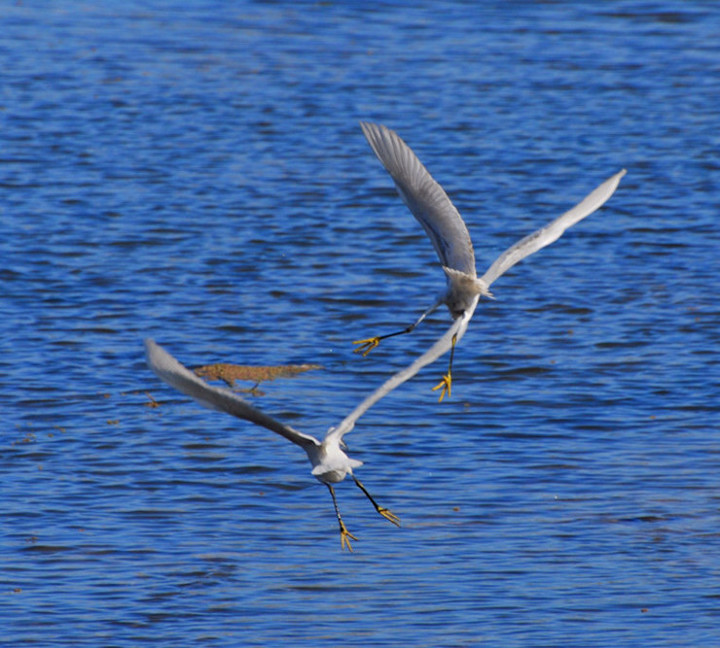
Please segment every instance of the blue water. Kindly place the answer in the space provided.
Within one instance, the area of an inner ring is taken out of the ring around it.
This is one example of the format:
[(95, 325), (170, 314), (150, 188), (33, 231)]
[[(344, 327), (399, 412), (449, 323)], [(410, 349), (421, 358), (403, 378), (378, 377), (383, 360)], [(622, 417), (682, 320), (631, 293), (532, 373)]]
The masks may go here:
[[(0, 11), (0, 370), (1, 416), (0, 643), (4, 646), (674, 646), (720, 645), (720, 442), (719, 178), (720, 10), (714, 2), (433, 2), (358, 4), (171, 2), (8, 2)], [(341, 550), (330, 498), (299, 449), (263, 429), (202, 408), (158, 382), (144, 364), (141, 339), (151, 335), (189, 365), (221, 361), (245, 364), (318, 363), (324, 369), (264, 385), (254, 403), (301, 430), (320, 436), (391, 373), (405, 366), (448, 326), (447, 314), (439, 311), (411, 336), (389, 340), (365, 359), (353, 354), (351, 341), (409, 324), (444, 284), (430, 243), (397, 196), (358, 128), (359, 119), (379, 121), (399, 131), (451, 195), (469, 224), (481, 273), (504, 247), (566, 209), (623, 166), (629, 171), (608, 205), (493, 285), (497, 301), (483, 301), (456, 353), (453, 396), (439, 405), (431, 389), (445, 368), (444, 358), (372, 408), (347, 438), (351, 455), (366, 462), (356, 473), (378, 500), (402, 518), (400, 530), (379, 517), (350, 480), (336, 488), (342, 513), (357, 541), (353, 555)]]

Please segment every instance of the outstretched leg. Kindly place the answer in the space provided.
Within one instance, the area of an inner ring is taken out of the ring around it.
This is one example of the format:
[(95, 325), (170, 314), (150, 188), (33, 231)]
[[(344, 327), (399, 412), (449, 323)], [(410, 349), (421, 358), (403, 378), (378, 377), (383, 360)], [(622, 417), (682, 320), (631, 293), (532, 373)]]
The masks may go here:
[(442, 304), (444, 300), (439, 300), (427, 310), (412, 324), (404, 329), (396, 332), (380, 336), (355, 341), (352, 343), (359, 346), (353, 350), (356, 353), (362, 353), (363, 357), (367, 356), (374, 348), (378, 346), (381, 340), (400, 335), (406, 334), (412, 332), (415, 327)]
[(337, 519), (339, 524), (341, 536), (341, 548), (345, 548), (346, 544), (349, 551), (353, 552), (353, 550), (349, 539), (356, 540), (358, 539), (348, 531), (341, 517), (337, 503), (333, 486), (330, 484), (326, 484), (331, 494)]
[(400, 525), (400, 519), (388, 509), (380, 506), (377, 503), (364, 486), (353, 474), (352, 476), (356, 484), (371, 502), (378, 513), (384, 517), (389, 521), (399, 527)]
[(455, 346), (457, 341), (457, 333), (452, 338), (452, 342), (449, 365), (447, 374), (443, 376), (441, 382), (432, 389), (434, 391), (442, 388), (438, 402), (442, 401), (446, 393), (449, 398), (451, 395), (451, 390), (452, 378), (451, 373)]

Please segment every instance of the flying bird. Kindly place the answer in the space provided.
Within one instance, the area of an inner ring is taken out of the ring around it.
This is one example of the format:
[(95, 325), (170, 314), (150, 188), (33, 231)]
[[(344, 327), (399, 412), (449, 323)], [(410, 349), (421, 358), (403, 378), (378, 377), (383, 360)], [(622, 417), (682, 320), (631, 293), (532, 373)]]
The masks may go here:
[[(353, 429), (358, 419), (379, 400), (396, 388), (416, 375), (422, 368), (431, 363), (448, 350), (462, 320), (458, 319), (436, 343), (407, 367), (393, 375), (368, 396), (337, 425), (330, 427), (322, 441), (282, 423), (256, 408), (231, 389), (208, 384), (192, 371), (184, 366), (166, 350), (151, 339), (144, 340), (148, 366), (164, 382), (208, 408), (225, 412), (273, 431), (304, 449), (312, 466), (311, 474), (329, 488), (341, 534), (341, 547), (352, 551), (350, 540), (358, 540), (347, 529), (339, 511), (333, 484), (343, 481), (348, 474), (370, 501), (377, 512), (395, 525), (400, 526), (400, 519), (389, 510), (379, 505), (352, 471), (364, 464), (360, 461), (349, 457), (342, 437)], [(157, 402), (151, 399), (155, 407)]]
[(453, 320), (451, 327), (431, 350), (422, 356), (424, 366), (450, 349), (450, 359), (447, 373), (433, 390), (441, 389), (439, 400), (451, 395), (453, 357), (456, 344), (463, 336), (481, 297), (494, 298), (489, 289), (491, 284), (521, 260), (557, 240), (565, 230), (600, 208), (613, 194), (627, 170), (621, 170), (601, 184), (574, 207), (545, 226), (520, 240), (500, 255), (480, 278), (477, 277), (474, 250), (468, 230), (461, 216), (441, 186), (437, 183), (407, 144), (393, 131), (383, 125), (361, 122), (361, 128), (372, 149), (392, 178), (400, 196), (430, 238), (446, 277), (446, 288), (431, 306), (413, 323), (400, 331), (355, 341), (355, 352), (366, 355), (384, 339), (413, 331), (415, 327), (442, 304), (446, 305)]
[(228, 413), (266, 428), (280, 435), (304, 449), (312, 466), (312, 475), (329, 488), (341, 534), (341, 547), (352, 551), (351, 540), (358, 539), (347, 530), (339, 510), (333, 485), (344, 480), (348, 474), (373, 505), (377, 512), (396, 526), (400, 526), (400, 519), (388, 509), (379, 505), (352, 471), (362, 465), (361, 461), (348, 457), (343, 438), (354, 426), (357, 419), (390, 390), (411, 376), (395, 382), (388, 388), (389, 380), (369, 396), (335, 427), (330, 427), (322, 442), (311, 435), (299, 431), (262, 412), (228, 388), (210, 385), (182, 364), (162, 347), (150, 339), (145, 339), (146, 360), (151, 370), (164, 382), (208, 408)]

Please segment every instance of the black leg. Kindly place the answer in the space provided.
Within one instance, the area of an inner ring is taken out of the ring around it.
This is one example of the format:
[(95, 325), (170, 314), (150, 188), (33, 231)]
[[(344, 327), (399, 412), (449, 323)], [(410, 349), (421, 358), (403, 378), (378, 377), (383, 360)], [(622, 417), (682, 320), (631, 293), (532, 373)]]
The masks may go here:
[(455, 346), (457, 341), (457, 334), (454, 334), (452, 340), (452, 344), (451, 349), (449, 366), (447, 374), (443, 376), (441, 382), (433, 388), (433, 391), (440, 389), (442, 389), (439, 399), (440, 403), (446, 394), (449, 398), (451, 394), (452, 376), (452, 366)]
[(359, 346), (353, 351), (356, 353), (362, 353), (363, 357), (367, 356), (373, 349), (379, 345), (380, 341), (392, 337), (412, 332), (414, 328), (439, 306), (444, 300), (439, 300), (427, 310), (412, 324), (400, 331), (380, 336), (355, 341), (352, 343)]
[(356, 540), (358, 539), (348, 531), (342, 519), (338, 506), (333, 486), (329, 484), (326, 484), (330, 492), (332, 498), (337, 519), (339, 524), (341, 536), (341, 548), (345, 548), (345, 544), (351, 553), (353, 550), (349, 539)]
[(388, 509), (380, 506), (377, 503), (364, 486), (353, 474), (352, 476), (356, 484), (371, 502), (378, 513), (397, 526), (400, 527), (400, 519)]

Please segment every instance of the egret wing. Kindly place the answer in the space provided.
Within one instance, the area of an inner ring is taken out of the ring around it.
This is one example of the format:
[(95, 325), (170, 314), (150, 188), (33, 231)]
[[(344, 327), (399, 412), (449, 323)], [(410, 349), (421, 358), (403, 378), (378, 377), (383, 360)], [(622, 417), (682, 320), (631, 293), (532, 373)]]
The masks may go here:
[(357, 406), (337, 427), (331, 428), (327, 436), (336, 436), (340, 438), (352, 430), (357, 420), (374, 404), (394, 389), (413, 377), (424, 367), (431, 363), (451, 349), (453, 336), (457, 335), (456, 343), (460, 341), (465, 332), (479, 300), (479, 296), (475, 296), (474, 301), (461, 317), (455, 319), (449, 329), (436, 341), (434, 345), (406, 368), (396, 373)]
[(226, 388), (210, 385), (184, 366), (163, 348), (151, 339), (146, 339), (145, 344), (147, 364), (161, 380), (210, 409), (222, 411), (264, 427), (284, 437), (290, 441), (304, 448), (308, 446), (318, 446), (319, 442), (310, 435), (304, 434), (270, 417), (251, 405), (234, 392)]
[(414, 153), (396, 133), (382, 125), (360, 122), (363, 132), (374, 152), (392, 178), (401, 197), (409, 209), (425, 230), (433, 245), (442, 265), (476, 277), (475, 258), (471, 239), (464, 221), (441, 186), (433, 178)]
[(598, 209), (612, 196), (625, 172), (624, 168), (601, 184), (574, 207), (547, 225), (520, 240), (499, 256), (481, 278), (489, 287), (495, 280), (520, 261), (530, 255), (557, 240), (567, 229)]

